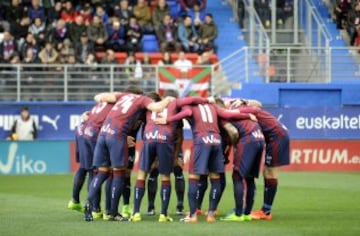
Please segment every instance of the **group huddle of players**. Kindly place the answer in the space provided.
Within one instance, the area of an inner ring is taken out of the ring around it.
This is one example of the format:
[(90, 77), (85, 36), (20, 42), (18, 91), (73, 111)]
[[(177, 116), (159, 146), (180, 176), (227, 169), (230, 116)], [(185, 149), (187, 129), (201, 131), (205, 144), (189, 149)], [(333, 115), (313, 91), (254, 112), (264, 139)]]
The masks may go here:
[[(156, 93), (143, 94), (138, 87), (130, 86), (124, 92), (102, 93), (95, 96), (96, 105), (89, 111), (83, 114), (83, 122), (78, 126), (76, 135), (77, 155), (80, 166), (74, 177), (72, 200), (68, 203), (68, 208), (84, 212), (86, 222), (99, 218), (111, 221), (141, 221), (140, 206), (145, 193), (146, 177), (150, 176), (147, 184), (149, 201), (148, 214), (154, 215), (154, 201), (157, 189), (157, 175), (161, 177), (161, 210), (158, 222), (173, 222), (167, 211), (171, 194), (170, 174), (174, 172), (177, 201), (177, 213), (185, 216), (180, 220), (184, 222), (196, 223), (209, 178), (211, 184), (208, 210), (206, 214), (208, 222), (216, 222), (216, 210), (225, 186), (225, 165), (228, 161), (229, 149), (234, 147), (233, 170), (232, 174), (234, 197), (234, 209), (220, 221), (248, 221), (254, 219), (272, 220), (271, 209), (278, 186), (277, 173), (279, 166), (289, 165), (289, 138), (287, 129), (272, 115), (261, 108), (261, 103), (253, 100), (232, 99), (226, 107), (222, 99), (194, 97), (178, 98), (177, 91), (167, 90), (162, 98)], [(190, 213), (184, 214), (183, 200), (185, 187), (181, 157), (183, 118), (189, 122), (192, 132), (193, 143), (189, 163), (188, 189), (187, 194)], [(264, 178), (264, 203), (260, 210), (252, 211), (255, 192), (255, 178), (258, 178), (262, 157), (265, 151)], [(129, 208), (131, 186), (130, 175), (134, 162), (136, 137), (141, 128), (142, 144), (139, 162), (139, 169), (133, 195), (133, 209)], [(88, 172), (88, 195), (84, 207), (80, 203), (79, 194)], [(105, 180), (105, 208), (103, 212), (100, 207), (101, 189)], [(123, 207), (120, 215), (119, 210), (119, 199), (123, 196)]]

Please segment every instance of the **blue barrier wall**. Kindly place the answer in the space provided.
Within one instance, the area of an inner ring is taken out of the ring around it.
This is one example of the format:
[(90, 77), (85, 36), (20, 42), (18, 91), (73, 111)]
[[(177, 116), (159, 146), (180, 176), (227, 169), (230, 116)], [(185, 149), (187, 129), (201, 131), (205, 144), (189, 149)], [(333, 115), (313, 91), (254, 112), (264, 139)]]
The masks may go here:
[(296, 106), (301, 107), (331, 107), (354, 106), (360, 106), (360, 83), (336, 84), (337, 83), (328, 84), (308, 84), (310, 83), (302, 84), (279, 83), (263, 84), (256, 84), (248, 83), (242, 85), (242, 89), (233, 89), (231, 96), (235, 97), (252, 98), (260, 101), (267, 106), (286, 107)]

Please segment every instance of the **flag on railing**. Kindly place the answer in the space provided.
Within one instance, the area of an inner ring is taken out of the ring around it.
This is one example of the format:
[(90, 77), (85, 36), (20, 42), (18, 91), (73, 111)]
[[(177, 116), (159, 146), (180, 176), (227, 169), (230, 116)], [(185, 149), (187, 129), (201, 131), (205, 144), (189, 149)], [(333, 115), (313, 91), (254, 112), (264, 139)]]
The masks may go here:
[(159, 94), (163, 95), (166, 89), (174, 89), (178, 91), (180, 97), (191, 96), (198, 96), (207, 97), (209, 94), (210, 83), (211, 73), (211, 67), (201, 68), (193, 68), (186, 72), (182, 72), (175, 68), (164, 67), (160, 67), (158, 76), (159, 80)]

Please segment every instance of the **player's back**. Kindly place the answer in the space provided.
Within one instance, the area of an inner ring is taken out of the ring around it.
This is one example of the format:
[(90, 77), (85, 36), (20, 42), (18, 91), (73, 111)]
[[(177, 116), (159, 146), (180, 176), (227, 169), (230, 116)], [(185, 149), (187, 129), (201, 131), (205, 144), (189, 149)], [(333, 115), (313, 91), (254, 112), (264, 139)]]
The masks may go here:
[(105, 102), (99, 102), (92, 108), (89, 115), (88, 124), (89, 125), (95, 128), (100, 128), (105, 120), (108, 114), (112, 108), (114, 104)]
[(261, 140), (265, 139), (264, 138), (263, 133), (262, 133), (260, 125), (259, 126), (258, 122), (251, 120), (239, 120), (234, 122), (233, 123), (233, 124), (237, 129), (239, 133), (239, 138), (242, 139), (247, 142)]
[(101, 133), (111, 135), (127, 134), (129, 130), (132, 126), (138, 119), (143, 112), (144, 112), (147, 105), (153, 102), (153, 100), (145, 96), (128, 93), (122, 93), (119, 95), (117, 95), (117, 101), (113, 107), (108, 114), (104, 123), (101, 130)]
[(218, 119), (216, 109), (214, 104), (200, 104), (196, 105), (190, 106), (192, 110), (192, 116), (190, 120), (193, 136), (194, 143), (216, 144), (220, 144), (221, 140), (219, 127), (218, 124)]
[(258, 107), (248, 106), (241, 106), (240, 109), (243, 112), (249, 112), (254, 114), (255, 115), (262, 130), (265, 135), (283, 135), (285, 131), (283, 126), (282, 123), (277, 120), (277, 118), (270, 113)]
[(147, 111), (146, 114), (146, 124), (144, 129), (143, 136), (144, 140), (148, 141), (167, 142), (174, 142), (176, 138), (175, 133), (176, 128), (178, 125), (179, 121), (173, 121), (163, 125), (159, 125), (155, 123), (155, 119), (161, 117), (165, 118), (173, 116), (179, 112), (179, 108), (177, 106), (176, 100), (172, 100), (168, 105), (162, 112), (155, 112)]

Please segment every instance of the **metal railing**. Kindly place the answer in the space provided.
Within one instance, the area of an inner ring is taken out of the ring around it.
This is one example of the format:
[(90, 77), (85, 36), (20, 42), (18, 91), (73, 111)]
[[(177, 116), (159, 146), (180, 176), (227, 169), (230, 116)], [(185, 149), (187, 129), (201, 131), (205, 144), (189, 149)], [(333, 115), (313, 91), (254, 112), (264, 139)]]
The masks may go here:
[[(344, 82), (360, 82), (360, 68), (358, 48), (338, 47), (321, 47), (317, 48), (313, 47), (277, 47), (273, 46), (269, 48), (269, 54), (266, 54), (257, 48), (249, 47), (244, 47), (231, 55), (227, 60), (236, 61), (231, 68), (225, 63), (228, 67), (226, 71), (230, 71), (230, 75), (225, 73), (226, 78), (230, 81), (238, 84), (256, 82), (281, 82), (292, 83), (296, 82), (315, 83)], [(224, 67), (223, 60), (219, 63)]]
[[(136, 85), (142, 88), (144, 92), (158, 91), (159, 66), (144, 65), (140, 66), (112, 65), (105, 65), (101, 64), (93, 65), (83, 65), (78, 64), (74, 65), (56, 64), (0, 64), (0, 101), (60, 101), (83, 100), (92, 100), (94, 95), (99, 92), (110, 91), (123, 91), (128, 85)], [(202, 68), (211, 66), (194, 66), (191, 68)], [(186, 72), (181, 74), (186, 77)]]

